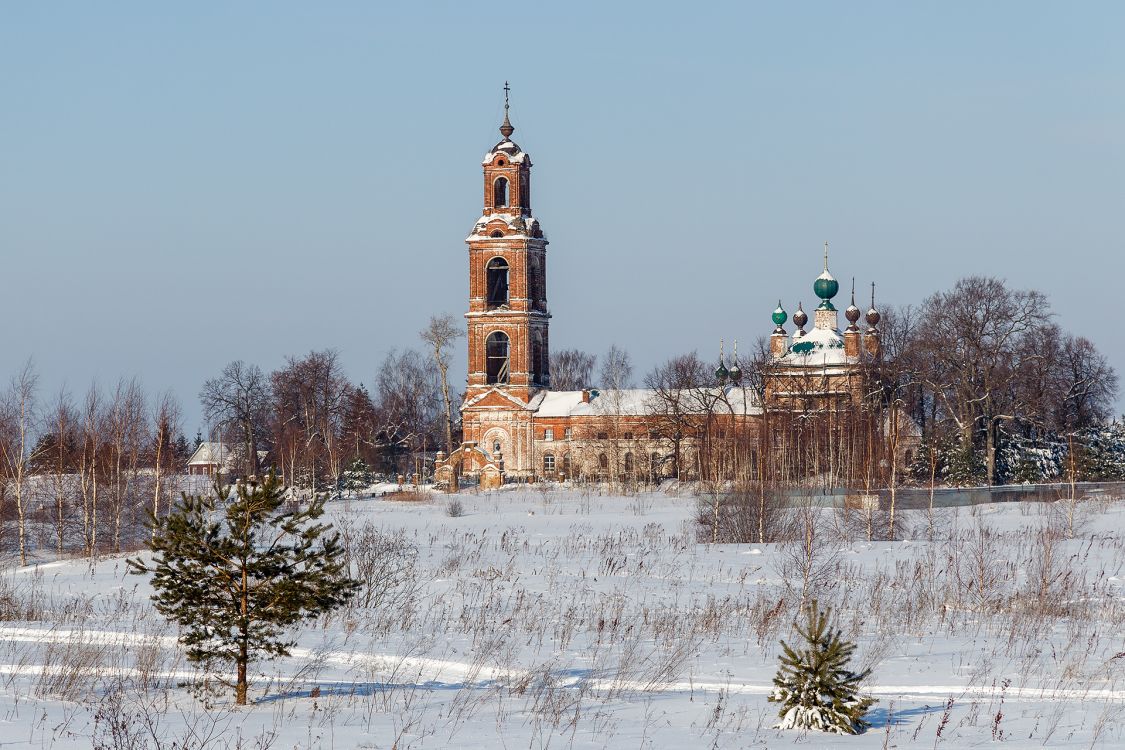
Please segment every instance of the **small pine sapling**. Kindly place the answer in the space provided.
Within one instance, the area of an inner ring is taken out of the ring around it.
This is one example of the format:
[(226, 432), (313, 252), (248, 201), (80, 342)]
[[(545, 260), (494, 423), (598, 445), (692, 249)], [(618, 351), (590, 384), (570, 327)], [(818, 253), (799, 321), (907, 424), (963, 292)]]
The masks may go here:
[(129, 559), (130, 573), (151, 575), (156, 609), (181, 626), (180, 643), (185, 646), (188, 659), (210, 670), (217, 665), (233, 664), (238, 672), (234, 685), (237, 705), (247, 704), (247, 668), (250, 661), (287, 656), (294, 642), (286, 632), (303, 619), (311, 619), (345, 604), (355, 593), (359, 585), (349, 577), (343, 548), (330, 525), (316, 522), (323, 512), (323, 501), (315, 501), (302, 510), (285, 512), (282, 484), (273, 473), (261, 484), (240, 483), (233, 498), (217, 486), (212, 495), (191, 497), (185, 494), (172, 512), (162, 518), (151, 517), (153, 559), (148, 564), (140, 559)]
[(847, 668), (856, 645), (842, 639), (840, 630), (831, 627), (831, 610), (821, 611), (814, 599), (809, 605), (806, 625), (796, 625), (797, 631), (804, 641), (804, 648), (795, 648), (782, 641), (781, 663), (773, 681), (775, 686), (767, 700), (780, 704), (778, 729), (810, 729), (840, 734), (858, 734), (869, 726), (863, 717), (876, 700), (860, 693), (860, 683), (869, 676), (870, 669), (858, 674)]

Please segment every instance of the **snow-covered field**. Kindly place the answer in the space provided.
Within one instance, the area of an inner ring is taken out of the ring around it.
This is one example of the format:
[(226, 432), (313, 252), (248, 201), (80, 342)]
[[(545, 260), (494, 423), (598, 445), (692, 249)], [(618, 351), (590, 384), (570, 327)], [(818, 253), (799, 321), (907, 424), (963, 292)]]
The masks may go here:
[[(176, 647), (176, 631), (152, 609), (145, 579), (127, 575), (123, 557), (68, 561), (0, 571), (0, 747), (501, 748), (984, 747), (1125, 747), (1125, 503), (999, 505), (901, 516), (909, 541), (867, 542), (865, 519), (816, 510), (815, 553), (805, 556), (800, 545), (713, 545), (697, 543), (694, 499), (657, 493), (623, 497), (546, 487), (459, 496), (465, 515), (450, 516), (444, 495), (425, 503), (370, 499), (333, 503), (332, 520), (346, 531), (369, 584), (356, 606), (308, 626), (291, 657), (258, 665), (250, 708), (234, 709), (229, 691), (211, 693)], [(806, 577), (808, 594), (836, 608), (843, 631), (858, 643), (858, 665), (874, 668), (867, 690), (878, 698), (866, 735), (843, 737), (772, 731), (777, 708), (766, 701), (781, 638), (789, 638)]]

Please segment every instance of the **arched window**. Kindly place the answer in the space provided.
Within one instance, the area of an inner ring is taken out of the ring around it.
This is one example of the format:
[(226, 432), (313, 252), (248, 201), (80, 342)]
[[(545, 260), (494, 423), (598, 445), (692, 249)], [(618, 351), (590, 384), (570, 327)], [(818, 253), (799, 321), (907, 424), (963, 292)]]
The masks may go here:
[(608, 470), (609, 465), (608, 458), (607, 454), (601, 453), (598, 457), (598, 463), (599, 469), (603, 470)]
[(540, 385), (546, 385), (544, 360), (545, 358), (545, 349), (542, 331), (536, 330), (532, 334), (532, 365), (533, 371), (532, 375), (533, 383)]
[(551, 453), (546, 453), (543, 457), (543, 468), (544, 474), (553, 474), (555, 471), (555, 456)]
[(486, 368), (488, 384), (506, 384), (509, 380), (509, 340), (507, 335), (498, 331), (490, 334), (486, 340)]
[(495, 257), (490, 260), (487, 265), (487, 302), (490, 308), (509, 304), (509, 265), (503, 258)]
[(509, 204), (509, 184), (507, 178), (503, 177), (498, 177), (494, 183), (494, 207), (507, 207)]
[(562, 473), (567, 476), (570, 476), (571, 472), (570, 458), (569, 454), (564, 454), (561, 461), (561, 465)]
[(624, 456), (624, 470), (627, 475), (632, 475), (635, 469), (634, 456), (632, 452), (627, 452)]
[(659, 481), (661, 474), (661, 459), (659, 453), (653, 452), (650, 457), (650, 467), (652, 475), (654, 481)]

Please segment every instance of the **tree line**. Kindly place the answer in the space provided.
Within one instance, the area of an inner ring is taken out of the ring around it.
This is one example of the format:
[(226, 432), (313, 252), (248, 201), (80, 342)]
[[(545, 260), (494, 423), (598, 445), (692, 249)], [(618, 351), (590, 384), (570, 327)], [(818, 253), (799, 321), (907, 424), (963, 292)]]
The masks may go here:
[(390, 351), (375, 374), (372, 390), (347, 380), (337, 351), (329, 349), (287, 358), (283, 366), (268, 374), (255, 364), (234, 360), (203, 385), (199, 398), (209, 429), (191, 441), (185, 437), (181, 404), (171, 392), (147, 393), (138, 378), (122, 379), (109, 388), (94, 383), (79, 397), (65, 389), (47, 399), (40, 392), (38, 372), (30, 361), (14, 374), (0, 401), (0, 554), (17, 551), (23, 564), (33, 548), (92, 555), (131, 549), (144, 540), (146, 514), (163, 515), (181, 492), (206, 492), (211, 478), (184, 476), (190, 456), (204, 440), (218, 442), (231, 460), (225, 479), (262, 475), (270, 468), (285, 478), (290, 494), (306, 498), (343, 489), (349, 481), (366, 486), (376, 471), (390, 475), (422, 471), (424, 456), (459, 440), (454, 406), (460, 397), (447, 380), (453, 344), (464, 334), (453, 315), (438, 315), (420, 333), (420, 348)]

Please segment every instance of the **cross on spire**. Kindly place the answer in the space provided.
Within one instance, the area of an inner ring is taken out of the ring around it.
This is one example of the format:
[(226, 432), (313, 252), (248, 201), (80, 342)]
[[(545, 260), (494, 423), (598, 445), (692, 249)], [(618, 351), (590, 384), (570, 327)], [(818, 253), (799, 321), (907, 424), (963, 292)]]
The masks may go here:
[(829, 242), (825, 241), (824, 246), (824, 269), (827, 273), (828, 269), (828, 246)]
[(505, 113), (503, 122), (499, 130), (505, 139), (510, 139), (510, 137), (514, 131), (514, 127), (511, 125), (508, 114), (509, 110), (509, 97), (510, 87), (508, 81), (505, 81), (504, 88), (504, 95), (505, 99), (504, 110)]

